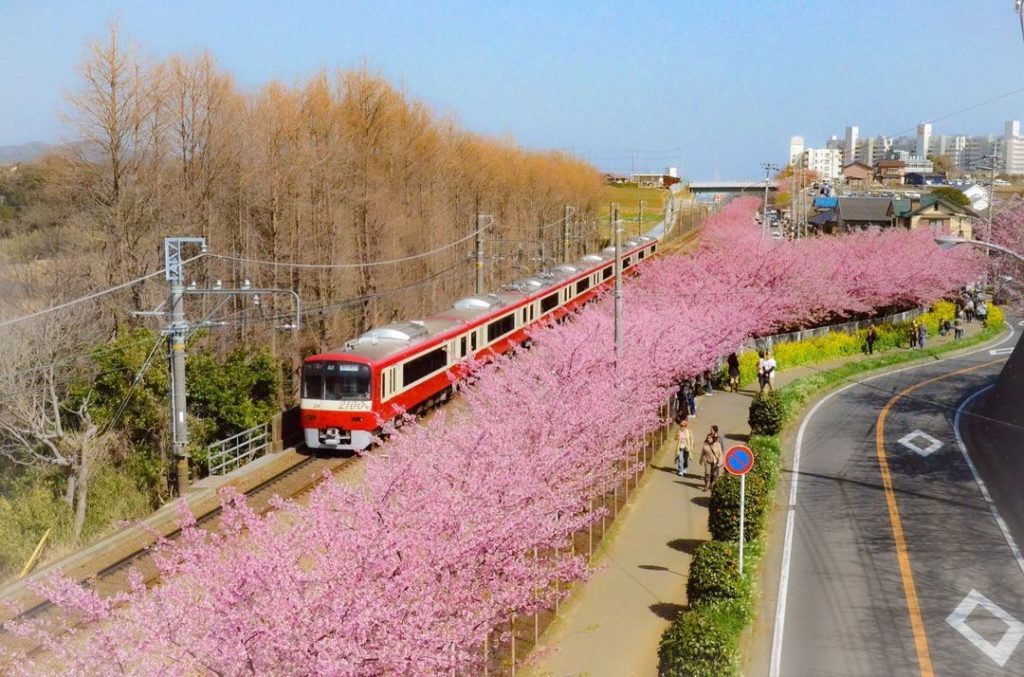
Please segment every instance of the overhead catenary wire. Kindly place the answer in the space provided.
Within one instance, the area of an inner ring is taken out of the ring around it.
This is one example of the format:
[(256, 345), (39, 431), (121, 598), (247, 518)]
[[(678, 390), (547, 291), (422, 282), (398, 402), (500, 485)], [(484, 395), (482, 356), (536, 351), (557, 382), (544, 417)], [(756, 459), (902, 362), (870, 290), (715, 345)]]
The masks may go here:
[(473, 229), (471, 234), (437, 248), (417, 254), (388, 260), (367, 262), (354, 262), (331, 264), (299, 263), (256, 259), (220, 254), (207, 253), (206, 256), (210, 258), (262, 266), (281, 268), (316, 270), (333, 270), (370, 268), (403, 263), (431, 256), (457, 246), (474, 239), (480, 233), (486, 231), (487, 227)]

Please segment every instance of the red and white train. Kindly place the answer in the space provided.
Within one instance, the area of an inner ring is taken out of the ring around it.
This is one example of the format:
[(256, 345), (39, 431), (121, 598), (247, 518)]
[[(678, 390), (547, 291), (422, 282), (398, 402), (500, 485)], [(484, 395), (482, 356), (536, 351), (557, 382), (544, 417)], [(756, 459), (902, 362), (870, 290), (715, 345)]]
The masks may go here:
[[(466, 376), (470, 359), (486, 360), (526, 341), (528, 328), (560, 319), (614, 283), (614, 247), (607, 247), (599, 254), (588, 254), (575, 263), (555, 266), (551, 271), (516, 281), (496, 293), (469, 297), (456, 301), (451, 308), (420, 320), (411, 320), (377, 327), (350, 341), (338, 350), (315, 355), (305, 359), (302, 371), (301, 418), (305, 444), (312, 449), (364, 450), (384, 421), (390, 421), (401, 412), (413, 411), (448, 396), (453, 382)], [(657, 237), (641, 236), (628, 240), (621, 249), (624, 274), (658, 250), (659, 241)]]

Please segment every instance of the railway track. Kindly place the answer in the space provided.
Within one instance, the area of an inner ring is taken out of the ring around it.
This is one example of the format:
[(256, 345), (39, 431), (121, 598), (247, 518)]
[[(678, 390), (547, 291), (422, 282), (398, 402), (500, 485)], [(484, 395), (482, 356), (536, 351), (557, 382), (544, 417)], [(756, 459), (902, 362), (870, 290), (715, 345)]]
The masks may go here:
[[(290, 500), (301, 500), (322, 480), (325, 472), (337, 476), (356, 465), (359, 456), (307, 456), (245, 491), (248, 504), (261, 516), (272, 510), (271, 501), (275, 496)], [(159, 574), (150, 554), (150, 542), (141, 547), (134, 543), (121, 545), (109, 538), (111, 545), (97, 548), (93, 559), (103, 561), (102, 565), (90, 567), (87, 563), (77, 565), (75, 570), (93, 572), (88, 576), (74, 576), (104, 597), (128, 589), (130, 571), (136, 569), (142, 574), (147, 587), (159, 582)], [(4, 612), (4, 620), (23, 621), (55, 621), (66, 612), (42, 597), (29, 591), (26, 595), (24, 586), (8, 586), (4, 590), (9, 593), (12, 589), (23, 594), (13, 596), (24, 610), (19, 613)], [(36, 653), (39, 647), (4, 631), (0, 631), (0, 644), (6, 648)], [(221, 509), (219, 502), (196, 516), (198, 524), (209, 530), (218, 529)], [(174, 539), (181, 531), (176, 528), (164, 534), (166, 538)], [(48, 567), (47, 571), (60, 568), (61, 560)], [(72, 627), (82, 628), (71, 618)], [(12, 598), (5, 596), (0, 603)]]
[[(158, 582), (159, 574), (150, 556), (151, 538), (141, 545), (137, 539), (123, 542), (108, 538), (86, 550), (95, 550), (93, 558), (105, 563), (94, 566), (78, 562), (70, 575), (105, 596), (127, 589), (129, 572), (133, 569), (140, 570), (148, 587)], [(245, 491), (249, 505), (261, 515), (271, 510), (271, 499), (275, 496), (290, 500), (300, 500), (316, 486), (326, 472), (336, 475), (355, 464), (359, 456), (308, 456), (284, 468)], [(24, 610), (17, 614), (0, 611), (0, 621), (52, 620), (63, 611), (44, 598), (16, 584), (0, 588), (0, 608), (9, 600), (12, 587), (19, 591), (20, 595), (13, 596)], [(699, 227), (692, 227), (662, 247), (658, 256), (679, 254), (692, 248), (699, 233)], [(193, 508), (198, 524), (210, 530), (218, 529), (221, 512), (219, 501), (208, 501), (205, 510)], [(35, 651), (36, 647), (29, 647), (5, 631), (0, 631), (0, 646)], [(175, 538), (181, 530), (174, 528), (164, 532), (165, 538)], [(51, 564), (47, 571), (60, 568), (65, 559)], [(294, 449), (283, 452), (295, 454)]]

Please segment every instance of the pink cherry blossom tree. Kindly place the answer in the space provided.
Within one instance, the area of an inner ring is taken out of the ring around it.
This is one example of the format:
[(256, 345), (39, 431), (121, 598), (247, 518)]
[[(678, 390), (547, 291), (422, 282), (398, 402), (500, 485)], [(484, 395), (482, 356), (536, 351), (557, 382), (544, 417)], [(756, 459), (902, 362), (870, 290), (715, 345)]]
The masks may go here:
[(603, 517), (594, 502), (638, 468), (632, 451), (643, 435), (659, 427), (676, 378), (701, 372), (749, 336), (891, 306), (932, 300), (969, 279), (978, 268), (971, 255), (940, 251), (924, 234), (899, 231), (780, 242), (763, 241), (753, 221), (757, 200), (736, 200), (707, 221), (700, 247), (691, 254), (648, 261), (626, 287), (625, 352), (614, 360), (612, 304), (604, 297), (565, 323), (535, 330), (532, 349), (477, 367), (460, 411), (402, 427), (379, 452), (365, 456), (365, 478), (358, 487), (324, 480), (304, 506), (281, 501), (268, 516), (255, 515), (240, 495), (225, 490), (222, 529), (214, 534), (198, 528), (186, 513), (180, 538), (156, 546), (160, 584), (147, 590), (137, 574), (130, 589), (108, 599), (58, 576), (40, 585), (49, 598), (89, 625), (86, 632), (28, 622), (8, 624), (8, 629), (45, 645), (43, 657), (8, 655), (5, 670), (16, 673), (58, 671), (83, 674), (116, 670), (134, 674), (434, 674), (453, 671), (480, 671), (484, 638), (516, 616), (552, 606), (570, 583), (584, 579), (590, 571), (582, 556), (569, 554), (572, 535)]

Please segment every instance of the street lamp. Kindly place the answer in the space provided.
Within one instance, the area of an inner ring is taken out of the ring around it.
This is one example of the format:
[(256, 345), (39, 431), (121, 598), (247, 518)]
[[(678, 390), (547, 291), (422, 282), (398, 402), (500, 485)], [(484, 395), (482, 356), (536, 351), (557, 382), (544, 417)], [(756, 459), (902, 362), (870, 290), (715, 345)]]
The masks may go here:
[(971, 240), (960, 237), (949, 235), (935, 235), (934, 240), (937, 244), (946, 249), (962, 244), (968, 244), (978, 246), (987, 249), (998, 251), (1004, 253), (1024, 262), (1024, 256), (1002, 246), (987, 242), (975, 240)]

